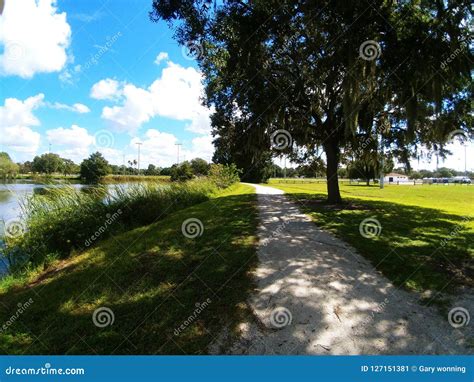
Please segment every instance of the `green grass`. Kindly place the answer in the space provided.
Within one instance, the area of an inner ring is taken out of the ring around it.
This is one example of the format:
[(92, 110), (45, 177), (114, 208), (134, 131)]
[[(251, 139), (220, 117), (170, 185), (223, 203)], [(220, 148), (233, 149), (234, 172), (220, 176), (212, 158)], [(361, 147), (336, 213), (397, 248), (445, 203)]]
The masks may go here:
[(69, 187), (53, 187), (45, 189), (41, 195), (32, 194), (24, 201), (22, 210), (26, 229), (23, 235), (7, 240), (8, 245), (7, 252), (14, 273), (22, 272), (25, 267), (31, 265), (36, 266), (49, 261), (51, 257), (67, 257), (74, 251), (80, 251), (115, 233), (126, 231), (132, 228), (149, 224), (163, 218), (173, 212), (207, 200), (219, 191), (216, 184), (206, 179), (182, 183), (164, 184), (160, 182), (135, 183), (127, 187), (118, 186), (110, 190), (104, 187), (80, 190)]
[[(5, 331), (0, 326), (0, 353), (8, 354), (204, 354), (209, 343), (226, 326), (233, 330), (246, 310), (245, 302), (252, 287), (249, 271), (255, 266), (256, 227), (257, 223), (256, 200), (252, 187), (238, 184), (211, 200), (174, 213), (163, 220), (145, 227), (141, 227), (104, 241), (96, 247), (67, 260), (57, 261), (44, 272), (21, 282), (0, 284), (0, 322), (4, 323), (17, 311), (19, 303), (33, 301)], [(114, 324), (100, 329), (92, 323), (93, 311), (100, 307), (109, 307), (115, 315)], [(182, 222), (189, 218), (196, 218), (202, 221), (204, 228), (202, 236), (192, 239), (184, 237), (181, 231)], [(176, 336), (175, 331), (197, 309), (196, 304), (207, 301), (211, 300), (193, 322)]]
[[(474, 237), (474, 187), (457, 185), (387, 186), (383, 189), (373, 186), (341, 185), (341, 194), (346, 203), (341, 209), (325, 204), (326, 184), (281, 184), (276, 181), (270, 181), (270, 185), (282, 189), (300, 204), (303, 210), (311, 215), (316, 224), (322, 228), (331, 231), (357, 249), (359, 253), (366, 257), (396, 285), (421, 292), (430, 291), (455, 292), (456, 287), (463, 285), (474, 286), (474, 253), (473, 249)], [(382, 229), (380, 235), (372, 238), (365, 238), (360, 235), (359, 226), (362, 220), (372, 216), (380, 222)]]

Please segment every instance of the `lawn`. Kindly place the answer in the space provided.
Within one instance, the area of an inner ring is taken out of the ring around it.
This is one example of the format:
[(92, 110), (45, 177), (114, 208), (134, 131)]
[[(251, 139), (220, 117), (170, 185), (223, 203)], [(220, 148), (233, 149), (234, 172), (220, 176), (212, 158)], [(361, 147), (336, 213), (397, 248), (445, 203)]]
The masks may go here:
[[(436, 292), (453, 293), (460, 285), (474, 286), (474, 186), (455, 185), (386, 186), (383, 190), (376, 186), (348, 185), (341, 185), (341, 193), (345, 203), (341, 209), (325, 204), (326, 184), (283, 184), (276, 181), (270, 181), (270, 185), (284, 190), (292, 198), (298, 202), (304, 211), (311, 215), (316, 224), (322, 228), (331, 231), (349, 243), (368, 259), (396, 285), (420, 292)], [(380, 222), (380, 234), (365, 238), (360, 233), (361, 222), (367, 218), (372, 218)], [(433, 296), (437, 293), (426, 293)]]
[[(238, 184), (209, 201), (175, 212), (159, 222), (132, 230), (104, 241), (94, 248), (65, 260), (55, 262), (43, 273), (31, 278), (22, 285), (5, 285), (0, 291), (0, 322), (7, 324), (0, 328), (0, 353), (7, 354), (196, 354), (206, 353), (208, 345), (225, 326), (233, 330), (246, 312), (245, 302), (252, 287), (252, 281), (249, 272), (256, 264), (256, 198), (252, 187)], [(200, 219), (203, 227), (202, 235), (194, 238), (186, 238), (182, 232), (182, 223), (189, 218)], [(96, 323), (109, 323), (113, 315), (113, 324), (100, 328), (93, 323), (94, 312), (100, 307), (105, 314), (96, 316)]]

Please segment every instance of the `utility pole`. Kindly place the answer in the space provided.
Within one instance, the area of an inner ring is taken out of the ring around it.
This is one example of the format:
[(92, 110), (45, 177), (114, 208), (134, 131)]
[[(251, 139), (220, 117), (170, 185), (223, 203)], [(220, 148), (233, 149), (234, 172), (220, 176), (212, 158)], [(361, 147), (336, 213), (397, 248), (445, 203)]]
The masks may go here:
[(384, 187), (384, 168), (383, 147), (383, 137), (381, 132), (380, 137), (380, 151), (379, 149), (380, 155), (380, 174), (379, 185), (380, 189), (383, 189)]
[(284, 157), (284, 177), (286, 180), (286, 154)]
[(178, 143), (176, 143), (175, 146), (177, 146), (177, 164), (179, 167), (179, 156), (180, 146), (182, 146), (182, 144)]
[(138, 160), (137, 164), (138, 170), (138, 175), (140, 175), (140, 147), (142, 144), (141, 142), (137, 142), (136, 144), (138, 147)]
[(465, 175), (467, 178), (467, 141), (466, 141), (464, 146), (465, 156)]

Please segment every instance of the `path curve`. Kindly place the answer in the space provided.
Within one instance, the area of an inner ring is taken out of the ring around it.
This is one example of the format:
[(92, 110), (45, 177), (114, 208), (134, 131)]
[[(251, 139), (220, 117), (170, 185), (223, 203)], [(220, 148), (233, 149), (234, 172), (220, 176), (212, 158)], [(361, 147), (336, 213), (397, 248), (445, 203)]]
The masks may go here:
[(258, 233), (260, 240), (258, 251), (259, 264), (254, 273), (257, 289), (249, 302), (255, 318), (240, 325), (241, 339), (232, 345), (229, 352), (235, 354), (468, 354), (473, 352), (465, 343), (466, 328), (456, 329), (433, 308), (420, 305), (416, 296), (397, 288), (349, 245), (317, 227), (307, 215), (301, 213), (297, 205), (284, 196), (282, 190), (258, 185), (253, 185), (258, 195), (258, 206), (260, 222)]

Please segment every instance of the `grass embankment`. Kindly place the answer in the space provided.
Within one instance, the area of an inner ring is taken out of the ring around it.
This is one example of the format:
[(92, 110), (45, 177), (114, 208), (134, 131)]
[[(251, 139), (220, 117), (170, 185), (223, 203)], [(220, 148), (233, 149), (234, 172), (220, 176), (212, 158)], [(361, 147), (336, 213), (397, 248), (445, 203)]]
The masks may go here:
[[(252, 285), (249, 271), (257, 261), (255, 254), (257, 215), (253, 188), (243, 185), (236, 185), (208, 201), (179, 211), (154, 224), (132, 230), (104, 241), (94, 248), (66, 260), (56, 261), (45, 272), (31, 277), (20, 285), (0, 285), (0, 322), (5, 323), (19, 309), (18, 303), (27, 304), (20, 315), (5, 329), (0, 331), (0, 352), (4, 354), (194, 354), (205, 353), (208, 345), (224, 326), (234, 327), (245, 312), (245, 303)], [(201, 236), (191, 239), (182, 235), (182, 223), (189, 218), (200, 219), (204, 228)], [(101, 328), (95, 326), (92, 319), (94, 310), (105, 306), (113, 312), (114, 324)]]
[[(434, 291), (453, 292), (456, 286), (465, 285), (474, 286), (474, 188), (470, 186), (437, 185), (409, 186), (387, 186), (383, 189), (376, 187), (341, 185), (341, 194), (346, 203), (341, 209), (325, 204), (326, 184), (303, 184), (289, 185), (270, 182), (270, 185), (283, 190), (301, 205), (302, 209), (310, 215), (318, 226), (331, 231), (349, 243), (365, 256), (395, 284), (416, 291)], [(363, 219), (373, 217), (381, 223), (381, 234), (372, 238), (365, 238), (360, 234), (359, 227)]]
[(109, 184), (110, 183), (117, 183), (140, 182), (170, 182), (170, 176), (160, 175), (155, 175), (157, 176), (151, 175), (108, 175), (101, 179), (101, 183)]
[(44, 190), (42, 195), (32, 194), (23, 204), (23, 223), (26, 231), (18, 237), (8, 241), (7, 254), (10, 260), (14, 277), (27, 266), (36, 266), (49, 263), (51, 259), (68, 257), (73, 251), (80, 251), (111, 235), (142, 225), (149, 224), (163, 218), (173, 212), (207, 200), (219, 191), (214, 182), (206, 180), (183, 183), (175, 183), (168, 185), (157, 183), (135, 184), (128, 187), (118, 186), (112, 189), (102, 187), (80, 190), (69, 187), (52, 187)]

